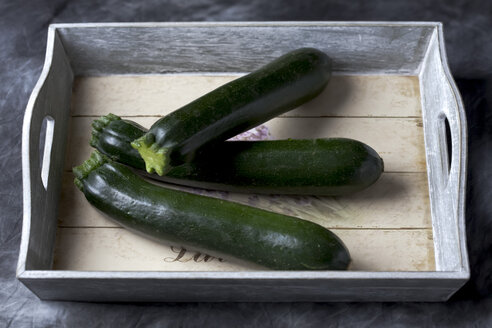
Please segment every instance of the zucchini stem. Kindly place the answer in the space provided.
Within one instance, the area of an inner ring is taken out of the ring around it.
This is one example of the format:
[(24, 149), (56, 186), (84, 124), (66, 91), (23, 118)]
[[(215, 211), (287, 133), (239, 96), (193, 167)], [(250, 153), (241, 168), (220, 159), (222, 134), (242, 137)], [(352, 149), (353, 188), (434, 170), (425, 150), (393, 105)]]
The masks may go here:
[(131, 144), (132, 147), (137, 150), (142, 158), (145, 162), (147, 172), (152, 173), (156, 172), (159, 176), (163, 176), (170, 169), (167, 165), (168, 161), (168, 148), (164, 147), (159, 147), (159, 145), (153, 141), (153, 135), (149, 133), (135, 140)]
[(111, 161), (110, 159), (96, 150), (94, 150), (89, 159), (85, 161), (80, 165), (73, 168), (73, 172), (75, 176), (74, 183), (79, 190), (83, 191), (83, 184), (81, 180), (85, 179), (91, 172), (106, 163)]
[(93, 121), (92, 125), (91, 123), (92, 129), (90, 143), (92, 147), (96, 148), (98, 143), (99, 137), (102, 132), (102, 131), (110, 122), (118, 120), (121, 120), (121, 118), (115, 114), (109, 113), (109, 114), (105, 116), (101, 116), (101, 117)]

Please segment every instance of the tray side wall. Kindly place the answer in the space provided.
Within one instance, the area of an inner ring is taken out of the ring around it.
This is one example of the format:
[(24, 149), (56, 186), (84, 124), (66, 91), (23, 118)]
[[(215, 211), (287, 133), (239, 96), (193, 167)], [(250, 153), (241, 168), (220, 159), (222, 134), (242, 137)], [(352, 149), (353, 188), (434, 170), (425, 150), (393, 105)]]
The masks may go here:
[(334, 25), (319, 23), (238, 24), (230, 23), (189, 24), (174, 24), (156, 23), (143, 26), (137, 24), (111, 25), (91, 25), (83, 27), (60, 27), (59, 31), (77, 75), (138, 74), (151, 74), (197, 72), (246, 72), (251, 71), (281, 55), (300, 46), (319, 48), (333, 58), (335, 71), (345, 73), (383, 73), (416, 74), (432, 32), (433, 28), (427, 25), (390, 25), (360, 24)]
[[(464, 214), (464, 194), (466, 171), (466, 125), (463, 107), (458, 91), (452, 79), (446, 62), (441, 28), (436, 31), (431, 40), (428, 53), (424, 60), (420, 77), (422, 100), (422, 107), (429, 189), (435, 248), (436, 268), (441, 271), (462, 271), (469, 272), (465, 243)], [(445, 122), (448, 121), (451, 138), (447, 141)], [(450, 145), (451, 153), (447, 152)]]
[(421, 301), (435, 302), (447, 300), (456, 290), (457, 281), (453, 279), (390, 279), (359, 278), (353, 279), (228, 279), (165, 279), (128, 279), (120, 278), (116, 276), (111, 279), (90, 278), (50, 278), (34, 279), (26, 278), (22, 281), (42, 299), (49, 300), (60, 300), (106, 302), (187, 302), (191, 301), (210, 302), (303, 302), (346, 301), (359, 302), (400, 301), (404, 302)]
[[(73, 79), (73, 74), (62, 44), (55, 30), (51, 28), (49, 32), (46, 59), (42, 73), (28, 103), (24, 119), (22, 149), (24, 201), (24, 214), (21, 247), (17, 273), (21, 274), (24, 270), (38, 269), (50, 269), (52, 265), (56, 232), (58, 207), (60, 195), (66, 144), (67, 140), (68, 119), (70, 113), (71, 87)], [(42, 124), (46, 118), (47, 125), (43, 159), (44, 163), (43, 170), (41, 166), (40, 143)]]

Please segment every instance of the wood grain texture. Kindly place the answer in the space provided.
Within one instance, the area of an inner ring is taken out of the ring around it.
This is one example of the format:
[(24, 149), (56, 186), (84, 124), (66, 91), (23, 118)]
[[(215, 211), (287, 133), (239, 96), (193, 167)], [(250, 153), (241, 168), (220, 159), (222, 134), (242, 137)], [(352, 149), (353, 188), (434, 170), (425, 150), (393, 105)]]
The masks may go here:
[[(188, 250), (179, 256), (183, 248), (179, 245), (161, 244), (140, 236), (121, 228), (60, 228), (56, 251), (56, 255), (53, 269), (88, 271), (106, 271), (110, 270), (121, 271), (247, 271), (264, 269), (249, 263), (241, 263), (235, 259), (218, 259), (199, 252), (195, 250)], [(333, 229), (332, 231), (341, 238), (349, 249), (352, 257), (352, 263), (349, 270), (362, 271), (434, 271), (432, 231), (428, 230), (371, 230)]]
[[(264, 124), (270, 131), (271, 139), (345, 137), (359, 140), (373, 147), (385, 160), (385, 170), (389, 172), (425, 172), (426, 168), (420, 103), (420, 96), (417, 77), (407, 76), (346, 76), (336, 76), (321, 95), (308, 103)], [(71, 149), (77, 149), (68, 160), (66, 170), (79, 164), (89, 156), (90, 150), (88, 145), (90, 124), (96, 117), (110, 113), (129, 118), (149, 128), (158, 118), (175, 110), (196, 98), (237, 77), (233, 76), (199, 75), (184, 75), (138, 76), (114, 76), (78, 78), (75, 83), (72, 104), (72, 115), (77, 116), (84, 115), (84, 117), (74, 117), (71, 145)]]
[[(210, 191), (176, 186), (170, 187), (209, 196), (222, 198), (309, 220), (341, 233), (355, 259), (352, 269), (369, 271), (434, 270), (434, 261), (423, 135), (418, 78), (409, 76), (375, 76), (337, 75), (321, 96), (295, 110), (262, 124), (269, 130), (269, 139), (347, 137), (363, 141), (377, 150), (385, 161), (385, 173), (375, 185), (359, 193), (344, 197), (333, 197), (258, 195)], [(179, 75), (79, 77), (76, 81), (73, 92), (71, 130), (69, 141), (71, 151), (67, 155), (59, 220), (60, 234), (58, 239), (57, 268), (75, 270), (135, 270), (141, 268), (152, 270), (252, 270), (249, 266), (212, 262), (204, 264), (189, 262), (163, 263), (161, 254), (174, 254), (168, 246), (160, 246), (157, 254), (152, 253), (150, 242), (121, 230), (118, 225), (90, 206), (81, 192), (73, 186), (71, 168), (87, 159), (93, 149), (89, 145), (90, 125), (97, 117), (111, 112), (135, 121), (148, 128), (160, 117), (213, 89), (237, 77), (237, 75), (215, 75)], [(121, 237), (128, 241), (121, 245)]]
[[(20, 271), (27, 269), (48, 269), (52, 265), (56, 231), (56, 218), (60, 198), (63, 169), (63, 164), (61, 160), (65, 157), (65, 150), (67, 141), (68, 125), (61, 123), (69, 121), (70, 111), (60, 109), (68, 109), (70, 105), (71, 90), (65, 86), (72, 84), (73, 74), (60, 40), (54, 34), (50, 34), (48, 46), (48, 56), (45, 67), (29, 101), (24, 118), (22, 147), (23, 163), (24, 226), (18, 267)], [(44, 151), (40, 149), (40, 139), (45, 135), (41, 133), (44, 120), (50, 121), (52, 128), (52, 136), (44, 140)], [(41, 164), (41, 158), (47, 162)], [(42, 172), (43, 165), (46, 171)]]
[[(111, 113), (122, 116), (163, 116), (179, 108), (222, 85), (243, 75), (219, 74), (206, 75), (196, 74), (171, 74), (167, 75), (132, 75), (76, 78), (73, 89), (73, 101), (72, 116), (96, 116)], [(307, 103), (280, 116), (283, 117), (314, 117), (327, 116), (356, 117), (421, 117), (421, 110), (419, 88), (419, 81), (416, 76), (382, 75), (334, 75), (325, 89), (319, 96)]]
[[(272, 195), (261, 195), (221, 192), (162, 184), (161, 185), (211, 197), (221, 198), (259, 208), (312, 221), (328, 228), (375, 229), (432, 229), (427, 188), (427, 177), (425, 173), (384, 173), (380, 179), (370, 188), (353, 195), (340, 197), (304, 196)], [(88, 204), (83, 194), (73, 185), (73, 175), (68, 171), (64, 177), (61, 202), (58, 218), (60, 227), (115, 227), (119, 226)]]
[(411, 26), (403, 24), (376, 25), (372, 24), (341, 24), (337, 26), (326, 23), (312, 22), (314, 23), (298, 23), (294, 26), (288, 23), (254, 23), (247, 26), (240, 23), (220, 23), (177, 25), (179, 24), (153, 23), (160, 28), (143, 28), (137, 24), (120, 26), (107, 26), (103, 29), (88, 25), (82, 28), (60, 26), (58, 30), (78, 75), (145, 74), (158, 74), (188, 72), (249, 72), (283, 54), (300, 46), (317, 48), (329, 54), (334, 60), (334, 70), (341, 72), (353, 72), (407, 74), (416, 74), (433, 30), (424, 23), (420, 26)]
[[(113, 272), (95, 271), (90, 272), (66, 271), (51, 271), (49, 276), (44, 271), (38, 272), (27, 272), (24, 282), (29, 288), (37, 291), (40, 298), (47, 300), (62, 300), (98, 302), (260, 302), (385, 302), (428, 302), (445, 301), (456, 291), (457, 279), (442, 272), (391, 272), (391, 277), (383, 272), (322, 272), (323, 277), (297, 278), (283, 278), (275, 277), (275, 273), (269, 272), (263, 276), (247, 279), (253, 275), (257, 275), (262, 271), (253, 271), (241, 272), (239, 276), (232, 272), (166, 272), (144, 271), (138, 272), (126, 271)], [(313, 272), (295, 272), (296, 275), (308, 274), (314, 276)], [(341, 274), (348, 277), (343, 279), (337, 277)]]
[[(434, 232), (437, 239), (436, 252), (437, 267), (445, 271), (453, 271), (468, 270), (468, 263), (464, 238), (458, 238), (460, 231), (464, 231), (464, 205), (466, 173), (466, 155), (467, 151), (466, 134), (466, 118), (457, 89), (453, 85), (450, 74), (446, 69), (444, 65), (440, 65), (443, 48), (438, 42), (432, 42), (430, 54), (424, 60), (421, 75), (421, 84), (424, 91), (422, 95), (422, 104), (431, 110), (424, 113), (425, 139), (426, 146), (432, 150), (427, 152), (427, 160), (429, 168), (429, 186), (431, 201), (431, 210), (433, 217), (440, 217), (433, 226)], [(446, 123), (451, 134), (448, 139), (446, 131)], [(456, 236), (460, 242), (455, 239), (449, 236)], [(438, 34), (433, 37), (438, 39)]]

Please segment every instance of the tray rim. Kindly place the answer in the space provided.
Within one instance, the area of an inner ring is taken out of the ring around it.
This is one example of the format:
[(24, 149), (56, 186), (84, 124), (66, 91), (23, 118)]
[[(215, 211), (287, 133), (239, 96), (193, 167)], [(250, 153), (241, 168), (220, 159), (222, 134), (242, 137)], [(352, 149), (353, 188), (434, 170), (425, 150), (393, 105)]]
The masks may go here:
[(342, 27), (351, 26), (401, 26), (442, 28), (443, 23), (439, 21), (291, 21), (288, 20), (284, 21), (225, 21), (207, 22), (203, 21), (169, 22), (97, 22), (75, 23), (53, 23), (49, 25), (49, 29), (72, 28), (127, 27), (141, 27), (145, 28), (152, 27), (204, 27), (227, 26), (247, 27), (266, 26), (285, 26), (289, 27), (300, 26), (338, 26)]

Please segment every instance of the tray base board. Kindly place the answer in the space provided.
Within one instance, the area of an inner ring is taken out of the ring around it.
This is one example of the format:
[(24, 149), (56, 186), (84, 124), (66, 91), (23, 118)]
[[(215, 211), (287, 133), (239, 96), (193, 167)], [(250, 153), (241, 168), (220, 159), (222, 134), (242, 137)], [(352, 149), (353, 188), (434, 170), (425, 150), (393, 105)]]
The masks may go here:
[[(221, 197), (310, 220), (331, 229), (344, 240), (354, 260), (349, 270), (362, 271), (435, 271), (435, 264), (428, 191), (418, 77), (395, 75), (335, 75), (323, 94), (314, 100), (263, 125), (269, 132), (268, 139), (338, 137), (357, 139), (371, 145), (385, 160), (385, 172), (378, 182), (363, 192), (348, 197), (274, 196), (263, 196), (205, 191), (189, 188), (181, 188), (215, 197)], [(78, 165), (87, 158), (92, 150), (89, 145), (90, 123), (98, 117), (111, 112), (149, 127), (157, 118), (174, 110), (205, 93), (239, 76), (222, 74), (177, 74), (173, 75), (121, 75), (98, 77), (80, 77), (75, 79), (72, 100), (72, 115), (60, 206), (58, 230), (53, 269), (81, 271), (248, 271), (262, 269), (229, 259), (218, 259), (193, 250), (185, 250), (179, 245), (158, 244), (124, 230), (93, 209), (72, 183), (71, 167)], [(253, 133), (243, 138), (258, 138)]]

